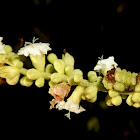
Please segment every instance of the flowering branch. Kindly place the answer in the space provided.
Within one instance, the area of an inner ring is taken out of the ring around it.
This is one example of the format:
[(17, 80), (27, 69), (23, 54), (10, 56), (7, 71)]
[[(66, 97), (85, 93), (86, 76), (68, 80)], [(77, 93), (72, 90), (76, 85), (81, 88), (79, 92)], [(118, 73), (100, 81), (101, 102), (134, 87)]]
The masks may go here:
[[(126, 103), (130, 106), (133, 106), (139, 109), (140, 105), (140, 74), (120, 69), (115, 61), (113, 56), (106, 59), (100, 58), (95, 67), (93, 71), (89, 71), (87, 75), (87, 79), (83, 79), (83, 72), (79, 69), (74, 69), (74, 64), (75, 62), (74, 57), (67, 52), (63, 54), (60, 60), (54, 53), (46, 54), (52, 49), (49, 47), (50, 43), (35, 43), (38, 39), (33, 38), (32, 43), (28, 42), (25, 42), (25, 46), (19, 50), (17, 54), (13, 52), (11, 46), (2, 44), (2, 37), (0, 37), (0, 77), (6, 79), (6, 82), (10, 85), (16, 85), (19, 81), (22, 86), (30, 87), (34, 83), (39, 88), (43, 87), (46, 81), (48, 81), (50, 87), (49, 92), (54, 98), (50, 103), (51, 104), (50, 109), (55, 108), (59, 110), (63, 109), (68, 110), (68, 114), (65, 115), (70, 119), (70, 112), (73, 112), (77, 114), (86, 110), (80, 105), (81, 100), (85, 100), (89, 102), (94, 103), (97, 99), (98, 91), (108, 92), (105, 101), (108, 106), (114, 106), (112, 105), (118, 106), (122, 103), (122, 99), (126, 99)], [(28, 69), (24, 68), (24, 63), (20, 59), (19, 55), (23, 55), (30, 58), (33, 65), (33, 68)], [(47, 59), (50, 64), (46, 64), (46, 60), (45, 55), (47, 55)], [(72, 86), (76, 86), (72, 92)]]

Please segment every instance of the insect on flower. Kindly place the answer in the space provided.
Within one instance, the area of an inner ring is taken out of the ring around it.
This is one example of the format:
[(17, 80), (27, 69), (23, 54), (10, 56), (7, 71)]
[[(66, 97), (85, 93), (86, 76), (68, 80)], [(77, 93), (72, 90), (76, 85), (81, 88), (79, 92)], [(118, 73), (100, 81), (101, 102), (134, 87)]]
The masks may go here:
[(50, 105), (50, 109), (54, 108), (55, 104), (59, 102), (64, 100), (64, 98), (68, 96), (69, 93), (71, 88), (69, 84), (63, 83), (61, 83), (57, 85), (56, 86), (49, 89), (49, 94), (50, 94), (55, 98), (51, 100), (53, 101), (50, 101), (51, 107)]

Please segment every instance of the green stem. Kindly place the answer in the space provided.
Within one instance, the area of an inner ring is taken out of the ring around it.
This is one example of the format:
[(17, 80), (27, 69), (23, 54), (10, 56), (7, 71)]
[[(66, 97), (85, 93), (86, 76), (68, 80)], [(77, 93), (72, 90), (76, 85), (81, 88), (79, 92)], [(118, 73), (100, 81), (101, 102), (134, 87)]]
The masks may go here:
[(133, 92), (119, 92), (119, 94), (124, 95), (129, 95), (135, 93)]
[(44, 79), (49, 80), (51, 76), (51, 73), (43, 72), (41, 74), (43, 78), (44, 76)]
[(21, 74), (26, 75), (28, 70), (29, 69), (21, 68), (20, 71)]

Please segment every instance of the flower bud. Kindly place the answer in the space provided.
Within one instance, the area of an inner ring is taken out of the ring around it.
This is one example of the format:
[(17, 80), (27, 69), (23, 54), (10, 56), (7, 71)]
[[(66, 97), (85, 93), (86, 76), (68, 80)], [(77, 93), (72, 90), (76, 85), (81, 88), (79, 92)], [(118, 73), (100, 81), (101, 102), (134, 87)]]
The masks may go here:
[(50, 80), (48, 83), (50, 87), (54, 87), (58, 84)]
[(108, 94), (105, 99), (106, 104), (109, 106), (113, 106), (111, 99), (112, 99)]
[(17, 75), (19, 74), (19, 69), (15, 68), (17, 67), (7, 66), (3, 66), (1, 67), (0, 68), (0, 77), (5, 78), (12, 79)]
[(35, 69), (33, 67), (31, 70), (30, 68), (27, 72), (27, 77), (32, 80), (35, 80), (41, 77), (41, 73)]
[(85, 94), (86, 98), (91, 99), (97, 96), (97, 87), (95, 86), (90, 86), (85, 89)]
[(135, 87), (135, 91), (138, 92), (140, 92), (140, 84), (137, 84)]
[(88, 102), (94, 103), (97, 99), (97, 95), (91, 99), (87, 99)]
[(84, 76), (80, 75), (76, 74), (78, 75), (74, 75), (74, 82), (78, 83), (82, 81), (81, 80), (84, 78), (82, 77)]
[(115, 71), (115, 79), (117, 82), (121, 82), (121, 69), (119, 68), (118, 67)]
[(66, 65), (65, 68), (65, 74), (69, 76), (72, 74), (74, 67), (69, 65)]
[(52, 81), (56, 83), (62, 82), (63, 81), (67, 81), (67, 76), (65, 75), (63, 75), (59, 73), (53, 73), (51, 76), (51, 81)]
[(70, 97), (71, 98), (72, 98), (74, 102), (79, 104), (84, 93), (84, 87), (81, 86), (77, 86)]
[(88, 74), (88, 78), (90, 82), (94, 83), (97, 79), (97, 75), (95, 71), (89, 71)]
[(140, 104), (140, 93), (136, 92), (135, 92), (132, 97), (132, 100), (137, 103), (139, 102)]
[(125, 85), (122, 83), (117, 82), (114, 84), (114, 88), (115, 90), (123, 92), (125, 89)]
[(57, 72), (61, 74), (64, 74), (64, 61), (60, 59), (58, 59), (54, 61), (54, 67)]
[(103, 82), (104, 87), (109, 90), (109, 89), (113, 89), (113, 82), (107, 81), (104, 76), (102, 83)]
[(40, 88), (44, 86), (45, 82), (45, 79), (42, 77), (38, 78), (35, 82), (35, 85)]
[(34, 67), (39, 71), (42, 72), (44, 72), (45, 64), (45, 54), (39, 55), (34, 55), (30, 54), (30, 58)]
[(12, 47), (9, 45), (4, 45), (4, 50), (7, 55), (9, 52), (12, 52)]
[(83, 77), (83, 72), (79, 69), (74, 69), (72, 73), (72, 75), (77, 75), (75, 74), (82, 75)]
[(47, 57), (48, 61), (53, 64), (55, 60), (57, 60), (58, 59), (56, 55), (54, 53), (50, 53)]
[(130, 94), (126, 100), (126, 103), (130, 106), (132, 106), (134, 102), (133, 102), (132, 98), (133, 94)]
[(117, 91), (113, 90), (109, 90), (109, 92), (108, 92), (110, 97), (112, 98), (118, 96), (119, 94)]
[(140, 103), (136, 102), (138, 103), (134, 103), (133, 106), (133, 107), (138, 108), (140, 107)]
[(11, 79), (10, 77), (10, 79), (8, 78), (7, 77), (6, 82), (10, 85), (16, 85), (18, 82), (20, 75), (21, 74), (16, 74), (18, 75), (14, 75), (16, 76)]
[(23, 66), (23, 62), (19, 61), (21, 60), (16, 59), (12, 61), (12, 62), (16, 68), (17, 68), (21, 69)]
[(15, 59), (19, 59), (19, 56), (13, 52), (9, 52), (7, 55), (8, 59), (13, 61)]
[(65, 53), (65, 56), (63, 53), (62, 58), (62, 60), (64, 60), (65, 65), (69, 65), (73, 67), (74, 65), (74, 60), (73, 56), (68, 53)]
[(33, 83), (33, 81), (31, 80), (26, 76), (22, 77), (20, 80), (20, 84), (23, 86), (30, 87)]
[(120, 95), (117, 96), (112, 98), (111, 101), (113, 105), (118, 106), (122, 103), (122, 99)]
[(48, 64), (46, 67), (46, 68), (45, 72), (49, 73), (53, 73), (54, 71), (54, 66), (52, 64)]

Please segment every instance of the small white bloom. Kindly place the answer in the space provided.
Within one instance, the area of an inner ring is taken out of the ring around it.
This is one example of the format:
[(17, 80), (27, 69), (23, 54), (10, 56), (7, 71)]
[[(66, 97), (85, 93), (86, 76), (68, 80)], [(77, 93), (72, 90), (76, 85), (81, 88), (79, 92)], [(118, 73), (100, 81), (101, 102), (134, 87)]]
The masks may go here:
[(96, 66), (94, 68), (95, 71), (99, 72), (104, 73), (104, 72), (106, 69), (109, 70), (111, 70), (114, 66), (115, 68), (119, 65), (114, 61), (114, 57), (112, 56), (111, 56), (106, 59), (103, 59), (103, 56), (102, 56), (99, 61), (98, 61)]
[(0, 54), (5, 54), (5, 52), (4, 48), (3, 48), (5, 44), (2, 43), (3, 37), (0, 37)]
[(18, 51), (18, 55), (23, 55), (27, 57), (28, 56), (31, 54), (35, 56), (36, 55), (47, 54), (48, 51), (52, 49), (48, 46), (51, 44), (47, 43), (40, 43), (42, 42), (38, 43), (35, 43), (35, 41), (39, 39), (37, 38), (38, 39), (34, 39), (36, 38), (34, 37), (32, 42), (34, 43), (26, 42), (25, 41), (25, 46)]
[(65, 109), (69, 111), (67, 115), (66, 113), (65, 116), (67, 116), (70, 120), (70, 112), (74, 112), (74, 113), (78, 114), (86, 110), (81, 106), (73, 101), (73, 99), (69, 99), (69, 100), (66, 101), (68, 102), (63, 101), (59, 102), (58, 103), (56, 106), (57, 109), (60, 110)]

